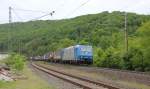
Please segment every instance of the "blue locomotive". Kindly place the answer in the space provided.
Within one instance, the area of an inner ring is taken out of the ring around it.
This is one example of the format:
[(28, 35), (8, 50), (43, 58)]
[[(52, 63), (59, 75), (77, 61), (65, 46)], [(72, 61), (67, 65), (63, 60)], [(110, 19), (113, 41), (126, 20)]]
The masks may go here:
[(93, 61), (93, 57), (92, 46), (78, 45), (74, 46), (73, 46), (63, 49), (61, 53), (61, 57), (62, 61), (66, 61), (67, 62), (68, 61), (69, 62), (84, 63), (92, 63)]

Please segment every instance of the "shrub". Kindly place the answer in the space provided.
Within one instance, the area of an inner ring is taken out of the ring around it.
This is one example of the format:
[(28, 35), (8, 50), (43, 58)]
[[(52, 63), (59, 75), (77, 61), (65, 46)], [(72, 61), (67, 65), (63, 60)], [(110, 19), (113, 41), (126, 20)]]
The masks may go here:
[(105, 59), (102, 64), (103, 67), (114, 68), (121, 68), (121, 58), (118, 53), (118, 51), (114, 48), (113, 47), (109, 47), (106, 51), (105, 49)]
[(94, 53), (94, 65), (96, 66), (103, 67), (102, 64), (102, 63), (104, 60), (105, 56), (105, 52), (100, 48), (95, 48)]
[(105, 51), (100, 48), (97, 48), (95, 52), (96, 55), (94, 55), (94, 65), (97, 66), (111, 68), (119, 68), (120, 70), (121, 66), (121, 58), (118, 53), (117, 51), (115, 54), (115, 51), (116, 49), (112, 47), (111, 47), (106, 50)]
[(23, 70), (25, 62), (25, 57), (19, 54), (13, 53), (6, 59), (6, 61), (5, 62), (7, 66), (14, 70), (19, 71)]
[(145, 62), (143, 52), (138, 48), (133, 47), (129, 49), (128, 53), (125, 54), (123, 58), (124, 62), (124, 66), (123, 64), (124, 68), (125, 69), (133, 70), (140, 71), (144, 71), (145, 65), (144, 60)]

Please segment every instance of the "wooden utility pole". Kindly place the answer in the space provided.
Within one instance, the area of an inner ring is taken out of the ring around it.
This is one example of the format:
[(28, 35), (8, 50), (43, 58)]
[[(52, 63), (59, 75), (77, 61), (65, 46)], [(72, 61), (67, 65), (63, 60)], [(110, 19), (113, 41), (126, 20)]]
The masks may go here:
[(128, 36), (127, 23), (127, 13), (125, 11), (125, 27), (124, 31), (125, 35), (125, 49), (127, 53), (128, 51)]

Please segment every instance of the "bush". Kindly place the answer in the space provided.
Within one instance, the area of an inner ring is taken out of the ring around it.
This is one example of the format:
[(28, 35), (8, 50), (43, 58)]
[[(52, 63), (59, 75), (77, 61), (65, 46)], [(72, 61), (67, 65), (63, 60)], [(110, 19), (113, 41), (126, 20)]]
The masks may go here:
[(121, 68), (121, 58), (118, 53), (118, 52), (115, 48), (111, 47), (106, 50), (105, 51), (105, 59), (102, 64), (103, 67), (112, 68), (118, 68), (116, 69)]
[(112, 47), (111, 47), (106, 50), (105, 51), (100, 48), (97, 48), (97, 49), (96, 53), (95, 51), (96, 55), (94, 55), (94, 65), (97, 66), (111, 68), (119, 68), (120, 70), (121, 66), (121, 58), (118, 53), (114, 53), (116, 49), (115, 49)]
[(126, 52), (123, 56), (123, 69), (129, 70), (133, 70), (131, 59), (133, 56), (133, 54), (127, 53)]
[(124, 65), (124, 69), (133, 70), (140, 71), (144, 71), (145, 65), (144, 60), (145, 62), (143, 52), (138, 48), (133, 47), (129, 49), (128, 53), (125, 54), (123, 58), (124, 63), (123, 67)]
[(6, 61), (5, 62), (7, 66), (14, 70), (19, 71), (23, 70), (25, 62), (25, 57), (19, 54), (13, 53), (6, 59)]
[(105, 57), (105, 52), (100, 48), (95, 48), (94, 53), (94, 65), (97, 66), (102, 67), (102, 63)]

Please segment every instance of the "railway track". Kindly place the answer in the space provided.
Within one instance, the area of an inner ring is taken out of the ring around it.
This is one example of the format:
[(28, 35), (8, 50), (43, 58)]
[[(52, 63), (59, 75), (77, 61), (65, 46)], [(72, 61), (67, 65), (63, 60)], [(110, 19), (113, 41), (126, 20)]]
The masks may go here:
[(87, 79), (72, 75), (62, 72), (61, 72), (57, 70), (51, 69), (38, 64), (36, 64), (32, 62), (32, 64), (31, 62), (32, 66), (38, 69), (51, 75), (64, 80), (68, 82), (78, 86), (84, 89), (119, 89), (119, 88), (109, 85), (94, 81), (89, 80)]

